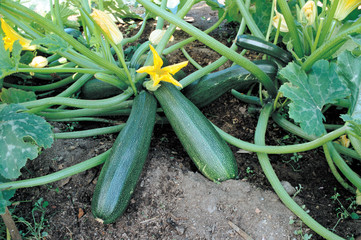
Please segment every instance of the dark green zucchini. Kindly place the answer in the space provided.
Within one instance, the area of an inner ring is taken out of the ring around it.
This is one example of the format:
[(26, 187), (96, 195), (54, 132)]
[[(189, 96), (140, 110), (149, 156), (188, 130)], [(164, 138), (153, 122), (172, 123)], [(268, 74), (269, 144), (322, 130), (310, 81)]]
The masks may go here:
[(184, 148), (201, 173), (212, 181), (222, 181), (236, 177), (238, 172), (235, 158), (231, 150), (227, 144), (218, 133), (208, 120), (192, 102), (188, 99), (172, 84), (162, 82), (161, 86), (157, 89), (154, 93), (164, 112), (168, 120)]
[(236, 41), (236, 45), (242, 48), (255, 51), (255, 52), (264, 53), (280, 61), (285, 64), (287, 64), (293, 60), (293, 57), (291, 53), (285, 50), (270, 42), (264, 40), (264, 39), (249, 35), (244, 34), (237, 37)]
[[(184, 95), (194, 103), (198, 107), (203, 107), (209, 104), (218, 98), (225, 93), (232, 89), (239, 90), (245, 89), (251, 84), (257, 81), (257, 78), (252, 75), (245, 69), (237, 65), (225, 69), (217, 72), (208, 74), (192, 84), (188, 86), (184, 89)], [(254, 61), (256, 65), (273, 79), (276, 76), (278, 69), (277, 65), (274, 62), (265, 60)]]
[(139, 178), (148, 153), (152, 133), (155, 122), (155, 118), (157, 102), (154, 97), (149, 93), (144, 91), (135, 97), (130, 115), (125, 126), (118, 136), (112, 148), (111, 152), (102, 169), (99, 178), (97, 182), (92, 201), (92, 212), (97, 220), (106, 224), (114, 222), (125, 210), (131, 198)]
[(85, 83), (82, 87), (81, 90), (81, 97), (85, 99), (101, 99), (114, 96), (121, 93), (122, 91), (121, 89), (115, 86), (95, 78), (93, 78)]

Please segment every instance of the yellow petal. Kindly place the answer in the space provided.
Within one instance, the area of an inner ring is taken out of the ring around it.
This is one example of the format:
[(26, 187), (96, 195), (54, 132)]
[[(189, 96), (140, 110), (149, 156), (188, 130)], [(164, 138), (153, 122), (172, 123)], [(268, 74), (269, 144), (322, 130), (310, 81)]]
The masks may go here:
[(123, 40), (123, 36), (119, 29), (114, 22), (110, 16), (106, 13), (97, 9), (93, 9), (93, 11), (91, 14), (92, 17), (95, 21), (109, 38), (116, 44), (118, 44)]
[(178, 71), (186, 66), (187, 66), (188, 62), (189, 61), (186, 61), (176, 64), (165, 67), (161, 70), (163, 70), (173, 75), (178, 72)]
[(163, 75), (162, 74), (161, 81), (163, 81), (168, 82), (180, 87), (182, 87), (182, 86), (177, 80), (173, 78), (173, 76), (168, 73), (169, 74)]
[(163, 61), (157, 52), (152, 45), (149, 45), (151, 52), (152, 50), (153, 55), (154, 69), (160, 69), (162, 67), (163, 63)]
[(1, 18), (1, 27), (4, 33), (5, 33), (5, 37), (3, 38), (6, 51), (8, 48), (11, 52), (12, 51), (13, 43), (17, 40), (19, 40), (19, 42), (24, 50), (28, 50), (32, 51), (36, 49), (36, 46), (34, 45), (30, 45), (31, 42), (32, 41), (23, 37), (19, 34), (7, 24), (3, 18)]
[(142, 73), (147, 73), (149, 74), (150, 72), (154, 72), (154, 66), (145, 66), (140, 68), (135, 72)]

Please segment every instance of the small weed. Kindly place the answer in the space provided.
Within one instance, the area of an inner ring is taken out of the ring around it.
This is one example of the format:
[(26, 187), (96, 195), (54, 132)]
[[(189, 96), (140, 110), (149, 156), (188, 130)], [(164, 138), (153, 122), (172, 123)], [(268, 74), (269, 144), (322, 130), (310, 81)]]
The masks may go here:
[(26, 231), (22, 231), (20, 232), (23, 237), (23, 239), (36, 240), (41, 240), (45, 239), (48, 235), (48, 234), (45, 230), (48, 226), (47, 219), (45, 218), (46, 210), (48, 203), (47, 201), (43, 201), (43, 198), (40, 198), (34, 205), (34, 206), (31, 212), (32, 218), (32, 222), (30, 222), (26, 220), (22, 217), (13, 216), (16, 222), (22, 224), (26, 225)]
[(301, 165), (300, 167), (299, 161), (303, 156), (297, 153), (293, 153), (293, 156), (291, 156), (290, 160), (286, 161), (288, 160), (283, 160), (283, 162), (289, 164), (295, 172), (300, 171)]
[(251, 169), (251, 167), (247, 167), (246, 169), (246, 173), (249, 175), (250, 174), (254, 174), (254, 170)]
[(64, 131), (68, 131), (71, 132), (75, 130), (75, 129), (79, 127), (79, 122), (70, 122), (72, 123), (67, 123)]
[(296, 191), (293, 195), (292, 198), (294, 198), (301, 192), (303, 188), (301, 184), (298, 184), (300, 185), (295, 187)]
[(292, 218), (290, 218), (289, 223), (291, 225), (295, 224), (299, 224), (299, 229), (295, 230), (294, 233), (295, 235), (300, 236), (302, 240), (307, 240), (311, 239), (312, 235), (313, 234), (304, 233), (304, 231), (308, 231), (303, 229), (303, 222), (300, 220), (295, 220)]
[(337, 216), (338, 219), (335, 225), (332, 229), (332, 231), (335, 231), (336, 228), (339, 223), (343, 220), (348, 218), (355, 219), (355, 220), (360, 218), (360, 217), (356, 212), (357, 205), (356, 200), (356, 198), (354, 197), (347, 198), (346, 201), (350, 203), (349, 204), (348, 207), (345, 207), (341, 202), (339, 198), (341, 195), (338, 193), (336, 188), (334, 189), (335, 193), (331, 198), (333, 201), (338, 203), (339, 207), (336, 208)]

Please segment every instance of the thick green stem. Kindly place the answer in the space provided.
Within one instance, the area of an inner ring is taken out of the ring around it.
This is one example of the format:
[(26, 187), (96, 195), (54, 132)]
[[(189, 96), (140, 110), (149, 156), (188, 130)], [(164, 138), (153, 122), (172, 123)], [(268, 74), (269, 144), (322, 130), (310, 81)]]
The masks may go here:
[(223, 139), (232, 145), (245, 150), (253, 152), (258, 152), (270, 154), (286, 154), (290, 153), (301, 152), (311, 150), (321, 146), (337, 138), (342, 135), (346, 133), (346, 127), (341, 128), (331, 132), (325, 135), (310, 142), (299, 144), (280, 146), (268, 146), (253, 144), (236, 138), (227, 133), (215, 126), (214, 126)]
[(190, 24), (184, 21), (180, 18), (163, 10), (151, 2), (147, 0), (139, 0), (138, 2), (142, 4), (145, 8), (152, 12), (156, 13), (163, 18), (169, 22), (179, 27), (186, 32), (191, 35), (195, 37), (200, 41), (220, 54), (224, 56), (239, 65), (243, 67), (259, 79), (259, 80), (263, 85), (267, 89), (271, 96), (277, 96), (277, 90), (273, 82), (268, 75), (261, 70), (257, 65), (253, 63), (245, 57), (241, 56), (236, 52), (227, 47), (220, 42), (208, 35), (198, 29)]
[(335, 164), (340, 170), (342, 173), (356, 188), (361, 189), (361, 180), (360, 176), (351, 169), (346, 162), (345, 162), (337, 151), (335, 147), (330, 142), (328, 143), (327, 144), (328, 149), (329, 148), (332, 158)]
[(331, 54), (337, 51), (338, 48), (334, 48), (347, 38), (350, 34), (361, 31), (361, 23), (352, 26), (346, 30), (339, 33), (334, 37), (326, 42), (313, 52), (306, 60), (302, 65), (302, 67), (305, 71), (309, 71), (315, 62), (323, 57), (323, 56)]
[(99, 128), (88, 130), (77, 131), (69, 132), (58, 133), (54, 133), (54, 138), (57, 139), (79, 138), (91, 137), (95, 136), (100, 135), (115, 133), (120, 131), (124, 128), (125, 124), (121, 124), (115, 126)]
[[(194, 37), (190, 37), (190, 38), (183, 40), (165, 49), (164, 48), (163, 54), (166, 55), (196, 40), (196, 38)], [(228, 12), (227, 9), (226, 9), (222, 16), (220, 17), (216, 23), (209, 28), (204, 31), (204, 33), (208, 34), (209, 33), (216, 29), (223, 21), (225, 18)]]
[(328, 145), (323, 145), (323, 149), (325, 154), (326, 160), (332, 173), (338, 182), (347, 190), (354, 194), (355, 194), (355, 189), (348, 184), (342, 177), (338, 172), (336, 166), (335, 166), (333, 161), (329, 150), (327, 146)]
[(293, 16), (286, 0), (277, 0), (278, 6), (279, 6), (287, 24), (294, 48), (294, 50), (298, 58), (302, 58), (304, 55), (303, 48), (298, 32), (295, 22), (294, 16)]
[(123, 46), (129, 43), (131, 43), (137, 40), (141, 36), (144, 31), (147, 21), (147, 20), (149, 16), (149, 14), (145, 14), (147, 15), (145, 16), (141, 27), (137, 33), (133, 36), (129, 38), (126, 38), (122, 40), (121, 45), (123, 45)]
[[(188, 85), (207, 74), (215, 70), (221, 66), (228, 61), (228, 58), (227, 58), (223, 56), (219, 58), (219, 59), (212, 63), (199, 70), (194, 72), (181, 80), (180, 82), (183, 87), (189, 86)], [(246, 26), (244, 19), (242, 19), (241, 23), (236, 36), (235, 39), (240, 35), (244, 33)], [(233, 43), (230, 48), (230, 49), (235, 50), (237, 49), (236, 42), (237, 41), (233, 41)], [(249, 1), (246, 2), (246, 3), (248, 7)], [(243, 50), (241, 54), (242, 54), (246, 53)]]
[(181, 50), (183, 54), (192, 65), (199, 70), (203, 68), (203, 67), (194, 60), (182, 46)]
[(4, 183), (0, 184), (0, 190), (6, 190), (24, 188), (33, 187), (42, 185), (54, 182), (71, 176), (87, 170), (103, 163), (106, 159), (110, 153), (110, 149), (105, 152), (97, 156), (80, 163), (64, 169), (48, 175), (40, 177), (30, 179)]
[[(301, 128), (288, 121), (275, 112), (272, 116), (273, 119), (276, 123), (287, 131), (296, 135), (300, 137), (311, 141), (317, 139), (317, 137), (306, 134)], [(341, 144), (334, 143), (334, 146), (338, 152), (358, 160), (361, 160), (361, 158), (356, 151), (353, 150), (340, 145)]]
[(44, 91), (48, 91), (56, 89), (67, 85), (71, 83), (76, 81), (82, 75), (77, 75), (73, 76), (73, 75), (54, 83), (37, 86), (31, 86), (12, 84), (4, 82), (4, 86), (7, 87), (11, 87), (24, 90), (31, 91), (37, 91), (41, 92)]
[[(321, 46), (326, 38), (329, 34), (330, 29), (334, 20), (334, 18), (333, 18), (337, 8), (339, 0), (335, 0), (331, 1), (332, 5), (329, 11), (328, 13), (327, 11), (326, 19), (323, 25), (319, 26), (322, 27), (322, 30), (320, 34), (318, 42), (318, 46)], [(322, 10), (325, 11), (325, 9)], [(340, 0), (342, 1), (344, 0)]]
[[(344, 239), (339, 236), (335, 234), (328, 230), (317, 222), (300, 207), (289, 195), (282, 185), (273, 169), (267, 154), (263, 153), (257, 153), (258, 158), (262, 169), (274, 190), (284, 204), (295, 214), (309, 227), (318, 234), (326, 239), (340, 240)], [(255, 143), (258, 145), (265, 145), (265, 135), (267, 127), (269, 117), (271, 113), (272, 109), (272, 104), (267, 104), (262, 110), (260, 115), (256, 129), (255, 136)]]
[(113, 105), (109, 107), (106, 108), (104, 107), (92, 109), (81, 109), (71, 110), (53, 111), (41, 112), (37, 114), (44, 117), (48, 120), (52, 121), (60, 119), (69, 118), (83, 117), (88, 116), (88, 117), (93, 116), (108, 116), (119, 115), (119, 112), (123, 113), (123, 112), (128, 114), (125, 115), (129, 115), (129, 112), (132, 105), (132, 101), (131, 100), (129, 101), (125, 101), (119, 104)]
[(31, 108), (40, 107), (44, 105), (63, 105), (80, 108), (106, 108), (120, 103), (126, 100), (133, 95), (133, 92), (130, 88), (123, 93), (114, 97), (106, 99), (98, 100), (90, 100), (76, 99), (64, 97), (51, 97), (38, 100), (21, 103), (20, 104), (27, 108)]
[(77, 50), (95, 63), (102, 67), (122, 76), (126, 77), (119, 67), (107, 61), (100, 56), (93, 52), (85, 46), (77, 41), (69, 34), (65, 34), (64, 30), (55, 25), (50, 21), (33, 11), (15, 2), (9, 0), (5, 0), (1, 2), (0, 6), (7, 10), (14, 8), (18, 10), (23, 12), (24, 14), (29, 16), (34, 21), (50, 32), (54, 33), (62, 38), (71, 45)]
[(240, 11), (242, 15), (243, 19), (245, 19), (247, 25), (249, 29), (253, 35), (263, 39), (265, 38), (263, 34), (256, 24), (249, 11), (249, 7), (242, 1), (244, 0), (236, 0), (236, 4), (237, 4)]

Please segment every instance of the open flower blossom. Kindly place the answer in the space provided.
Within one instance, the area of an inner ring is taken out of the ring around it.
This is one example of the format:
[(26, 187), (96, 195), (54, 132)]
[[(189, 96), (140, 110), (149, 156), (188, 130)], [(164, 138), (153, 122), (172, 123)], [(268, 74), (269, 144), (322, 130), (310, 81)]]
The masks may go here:
[(37, 56), (33, 58), (31, 63), (28, 65), (34, 68), (42, 68), (48, 65), (48, 61), (47, 58), (46, 58), (42, 56)]
[(314, 23), (317, 13), (317, 7), (314, 1), (310, 0), (305, 3), (305, 4), (301, 9), (301, 14), (305, 17), (307, 21), (307, 25), (312, 25)]
[[(159, 44), (159, 43), (163, 37), (166, 31), (166, 30), (157, 29), (153, 31), (152, 31), (149, 37), (149, 42), (150, 40), (151, 44), (155, 45)], [(174, 41), (174, 37), (172, 35), (169, 40), (170, 42)]]
[(347, 17), (355, 8), (361, 5), (361, 0), (339, 0), (337, 8), (335, 13), (334, 16), (335, 19), (341, 21)]
[(283, 15), (284, 14), (279, 13), (276, 8), (275, 6), (275, 15), (272, 20), (272, 22), (273, 26), (277, 29), (279, 25), (280, 20), (281, 21), (280, 26), (280, 31), (283, 32), (288, 32), (289, 30), (287, 24)]
[(19, 40), (19, 42), (21, 45), (23, 50), (28, 50), (32, 51), (36, 49), (36, 46), (34, 45), (30, 45), (31, 42), (32, 41), (23, 37), (8, 25), (2, 17), (1, 19), (1, 27), (5, 35), (3, 38), (5, 50), (7, 50), (12, 51), (13, 45), (16, 40)]
[(153, 87), (157, 86), (161, 80), (162, 81), (169, 82), (177, 86), (182, 87), (182, 86), (178, 81), (174, 79), (173, 75), (188, 64), (188, 61), (186, 61), (176, 64), (168, 66), (161, 68), (163, 64), (163, 61), (157, 52), (152, 45), (149, 45), (153, 55), (154, 66), (144, 66), (137, 70), (138, 73), (147, 73), (150, 75), (153, 82)]
[(108, 37), (116, 44), (118, 44), (123, 40), (123, 36), (119, 29), (116, 25), (113, 20), (108, 14), (103, 11), (97, 9), (93, 9), (93, 11), (91, 14), (91, 16)]

